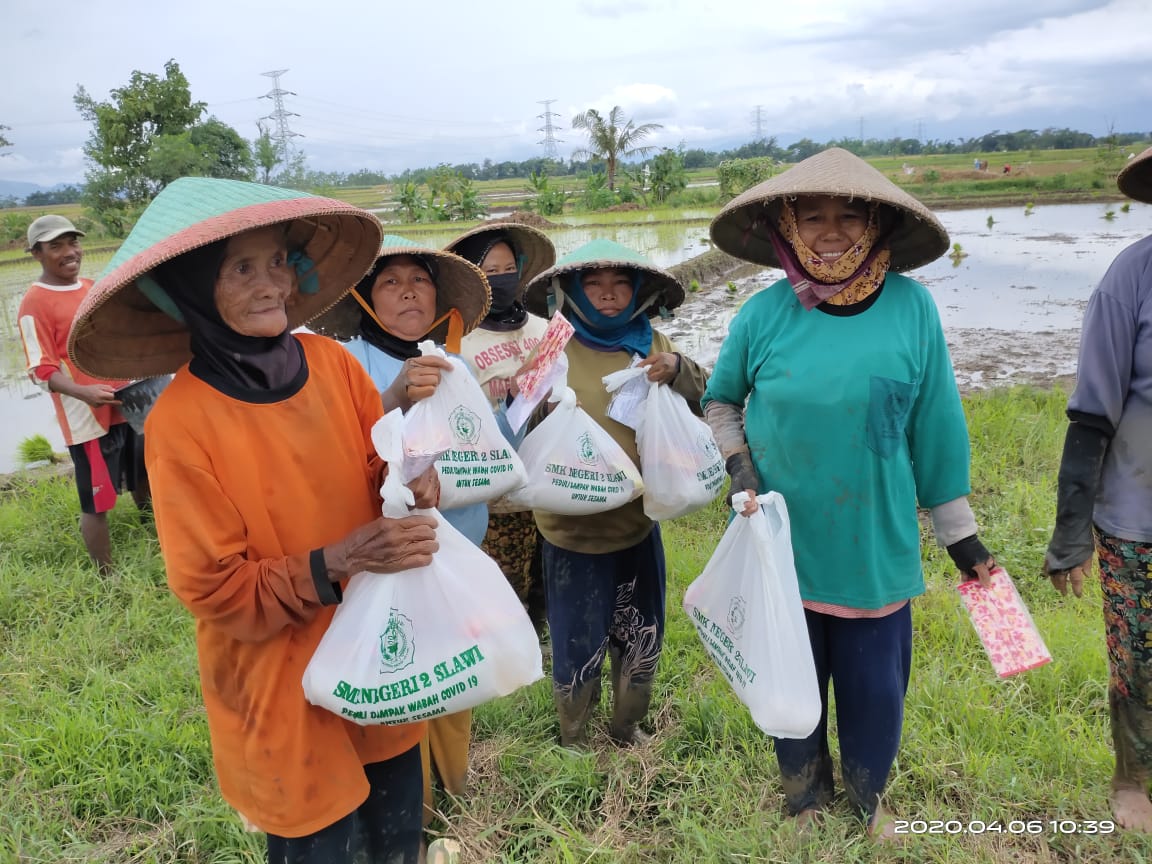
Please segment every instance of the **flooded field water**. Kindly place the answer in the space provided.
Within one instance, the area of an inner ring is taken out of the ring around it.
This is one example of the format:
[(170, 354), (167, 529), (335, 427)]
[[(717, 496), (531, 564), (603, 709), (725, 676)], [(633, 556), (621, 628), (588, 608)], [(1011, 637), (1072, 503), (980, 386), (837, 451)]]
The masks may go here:
[[(961, 386), (968, 389), (1014, 381), (1046, 381), (1074, 373), (1080, 320), (1087, 298), (1115, 255), (1125, 246), (1152, 233), (1152, 207), (1134, 203), (1126, 214), (1115, 204), (1042, 205), (1026, 216), (1024, 207), (945, 211), (939, 214), (954, 243), (959, 243), (966, 256), (954, 261), (948, 256), (909, 274), (926, 284), (939, 306)], [(44, 434), (58, 451), (64, 447), (47, 394), (27, 381), (16, 326), (16, 311), (21, 294), (40, 271), (30, 259), (25, 263), (0, 265), (0, 472), (14, 470), (17, 443), (31, 434)], [(606, 237), (636, 249), (664, 268), (708, 251), (708, 211), (692, 210), (652, 214), (627, 212), (565, 217), (566, 227), (548, 230), (560, 256), (595, 238)], [(674, 319), (659, 324), (684, 350), (706, 364), (714, 361), (731, 318), (748, 295), (783, 275), (780, 271), (766, 270), (725, 285), (707, 287), (690, 297)], [(406, 230), (411, 239), (434, 246), (443, 245), (459, 233), (458, 227), (438, 226), (431, 230)], [(112, 253), (98, 253), (85, 255), (83, 275), (97, 277)]]

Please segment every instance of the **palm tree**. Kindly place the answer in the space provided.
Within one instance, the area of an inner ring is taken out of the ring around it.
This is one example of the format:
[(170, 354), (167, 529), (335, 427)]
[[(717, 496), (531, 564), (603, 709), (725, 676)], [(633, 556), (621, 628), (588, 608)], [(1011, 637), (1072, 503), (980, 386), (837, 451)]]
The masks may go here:
[(586, 131), (588, 138), (588, 146), (577, 151), (573, 155), (605, 162), (609, 189), (614, 191), (614, 183), (619, 160), (635, 155), (644, 155), (655, 148), (651, 146), (636, 146), (652, 132), (663, 128), (661, 124), (649, 123), (636, 126), (632, 119), (625, 120), (620, 106), (614, 106), (605, 119), (594, 109), (589, 109), (575, 116), (572, 121), (572, 128)]

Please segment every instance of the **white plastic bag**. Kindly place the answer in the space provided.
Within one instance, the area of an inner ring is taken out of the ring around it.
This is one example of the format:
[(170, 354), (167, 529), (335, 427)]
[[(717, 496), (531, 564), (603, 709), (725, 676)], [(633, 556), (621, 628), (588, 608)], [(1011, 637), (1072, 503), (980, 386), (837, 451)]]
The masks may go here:
[[(821, 702), (813, 658), (792, 555), (789, 518), (783, 497), (774, 491), (755, 498), (761, 508), (750, 517), (735, 515), (701, 575), (686, 590), (682, 606), (694, 624), (704, 646), (743, 703), (747, 705), (755, 724), (769, 736), (802, 739), (814, 732), (821, 714)], [(738, 512), (749, 497), (741, 491), (731, 501)]]
[[(654, 521), (674, 519), (705, 507), (719, 494), (726, 481), (724, 462), (709, 426), (693, 414), (686, 400), (669, 386), (648, 381), (642, 402), (630, 413), (634, 416), (641, 473), (645, 484), (643, 505), (645, 514)], [(607, 391), (626, 396), (646, 374), (646, 369), (631, 367), (603, 378)]]
[(427, 456), (435, 453), (435, 465), (441, 481), (440, 510), (447, 510), (483, 502), (502, 495), (522, 485), (525, 479), (523, 463), (500, 429), (487, 398), (467, 367), (459, 358), (449, 357), (427, 340), (419, 345), (423, 356), (433, 354), (449, 360), (454, 369), (442, 375), (440, 383), (432, 395), (416, 403), (406, 414), (404, 429), (405, 456), (409, 463), (404, 472), (409, 480), (421, 473), (410, 474), (417, 466), (427, 467)]
[(584, 515), (616, 509), (641, 495), (645, 486), (637, 468), (617, 442), (578, 405), (575, 392), (565, 385), (553, 389), (553, 401), (559, 389), (559, 403), (543, 421), (527, 435), (518, 453), (525, 465), (526, 483), (497, 502), (502, 509), (531, 509), (566, 515)]
[[(436, 510), (416, 511), (436, 517), (439, 548), (429, 566), (386, 575), (361, 573), (350, 578), (343, 599), (307, 667), (302, 682), (307, 701), (362, 725), (399, 724), (461, 711), (509, 693), (542, 677), (542, 661), (537, 634), (517, 597), (496, 563), (452, 527)], [(389, 467), (401, 463), (399, 410), (378, 421), (372, 436)], [(412, 497), (398, 472), (389, 471), (384, 483), (384, 516), (406, 516)]]

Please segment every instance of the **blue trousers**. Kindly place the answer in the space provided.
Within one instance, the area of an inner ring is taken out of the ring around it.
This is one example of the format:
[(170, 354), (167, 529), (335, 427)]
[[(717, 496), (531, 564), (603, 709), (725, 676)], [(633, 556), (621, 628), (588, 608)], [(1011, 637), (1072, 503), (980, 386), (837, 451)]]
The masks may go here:
[(829, 679), (834, 688), (843, 780), (849, 801), (868, 820), (876, 811), (898, 750), (902, 729), (904, 701), (908, 685), (911, 662), (911, 603), (884, 618), (846, 619), (805, 610), (806, 619), (823, 706), (820, 722), (813, 734), (804, 740), (774, 739), (788, 810), (792, 815), (826, 805), (833, 797), (832, 765), (827, 734)]
[(417, 864), (422, 830), (423, 783), (419, 745), (386, 761), (363, 766), (370, 785), (369, 796), (359, 808), (336, 822), (306, 837), (290, 838), (268, 835), (268, 864)]
[(665, 561), (659, 525), (655, 524), (647, 537), (632, 547), (612, 553), (590, 554), (568, 551), (543, 540), (542, 548), (546, 606), (553, 653), (552, 665), (555, 692), (568, 697), (592, 681), (599, 682), (605, 655), (612, 650), (615, 676), (635, 684), (652, 683), (661, 650), (665, 623)]

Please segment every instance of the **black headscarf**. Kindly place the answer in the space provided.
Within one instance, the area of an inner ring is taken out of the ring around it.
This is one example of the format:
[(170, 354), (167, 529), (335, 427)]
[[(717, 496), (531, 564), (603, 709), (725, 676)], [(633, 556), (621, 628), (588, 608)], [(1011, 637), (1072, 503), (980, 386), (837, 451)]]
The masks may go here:
[(508, 274), (486, 275), (491, 291), (491, 304), (487, 315), (479, 326), (486, 330), (503, 331), (519, 329), (527, 318), (527, 312), (518, 299), (521, 263), (519, 253), (509, 236), (502, 231), (486, 231), (464, 239), (455, 248), (454, 253), (479, 267), (492, 248), (500, 242), (509, 246), (517, 262), (517, 272)]
[(222, 240), (185, 253), (157, 267), (153, 275), (179, 309), (190, 332), (190, 372), (222, 392), (264, 402), (285, 398), (301, 386), (307, 375), (301, 344), (287, 330), (275, 337), (253, 337), (240, 334), (222, 320), (215, 301), (215, 284), (226, 253), (227, 240)]
[[(368, 312), (373, 306), (372, 291), (377, 277), (384, 268), (397, 255), (390, 255), (379, 258), (371, 271), (356, 286), (354, 290), (361, 300), (359, 335), (367, 342), (392, 357), (403, 360), (420, 356), (417, 340), (406, 340), (384, 329), (375, 315)], [(425, 256), (411, 253), (401, 253), (411, 257), (428, 272), (433, 284), (437, 286), (438, 273), (434, 261)]]

